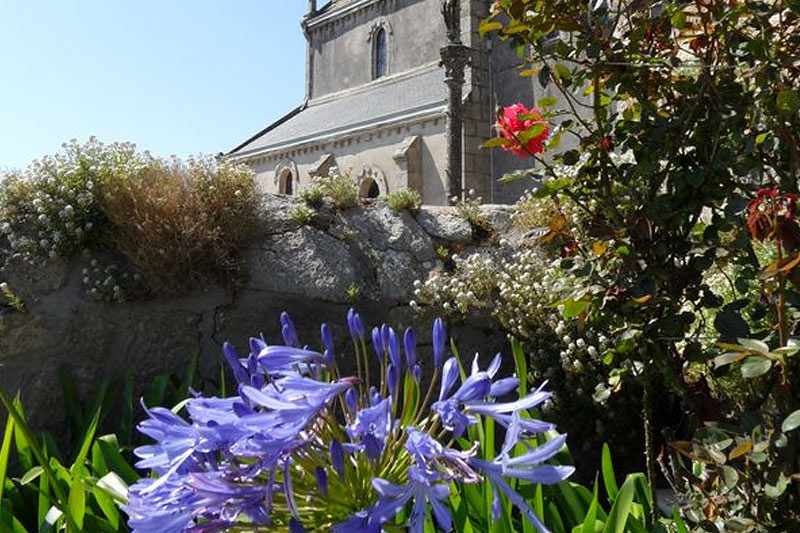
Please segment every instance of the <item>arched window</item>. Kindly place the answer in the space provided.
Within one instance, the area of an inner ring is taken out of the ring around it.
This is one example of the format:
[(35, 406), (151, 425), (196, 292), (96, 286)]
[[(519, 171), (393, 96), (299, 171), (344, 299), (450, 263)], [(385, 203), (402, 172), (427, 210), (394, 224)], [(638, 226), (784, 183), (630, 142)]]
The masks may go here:
[(281, 175), (279, 189), (280, 194), (293, 195), (293, 175), (291, 171), (286, 171)]
[(373, 48), (373, 79), (377, 79), (385, 76), (388, 72), (388, 49), (387, 32), (383, 27), (377, 29), (373, 36), (374, 41)]
[(378, 184), (374, 179), (370, 178), (366, 178), (362, 180), (360, 186), (359, 195), (361, 198), (372, 199), (380, 197), (380, 188)]

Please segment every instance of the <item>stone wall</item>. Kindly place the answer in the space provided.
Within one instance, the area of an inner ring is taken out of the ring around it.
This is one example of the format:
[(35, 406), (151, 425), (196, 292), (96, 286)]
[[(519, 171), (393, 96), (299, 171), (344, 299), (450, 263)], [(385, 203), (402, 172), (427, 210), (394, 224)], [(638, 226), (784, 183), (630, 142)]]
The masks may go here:
[[(155, 298), (118, 304), (96, 302), (86, 298), (81, 279), (86, 259), (31, 265), (22, 261), (10, 261), (2, 275), (25, 302), (27, 312), (0, 314), (0, 386), (12, 394), (20, 389), (25, 407), (37, 427), (57, 429), (66, 415), (58, 377), (62, 368), (75, 379), (79, 394), (87, 399), (103, 378), (118, 379), (130, 368), (141, 387), (155, 374), (180, 371), (195, 354), (199, 355), (201, 372), (208, 376), (218, 375), (221, 342), (230, 341), (244, 352), (247, 338), (263, 332), (268, 341), (279, 342), (278, 316), (283, 309), (291, 313), (301, 340), (316, 348), (319, 343), (319, 324), (327, 321), (340, 342), (348, 341), (344, 318), (348, 307), (356, 306), (369, 326), (387, 322), (399, 327), (416, 324), (421, 344), (429, 344), (431, 317), (423, 317), (408, 307), (414, 281), (443, 266), (435, 251), (440, 245), (456, 251), (487, 245), (473, 241), (472, 228), (450, 208), (427, 207), (416, 213), (395, 213), (382, 202), (340, 214), (322, 211), (313, 227), (298, 227), (289, 213), (301, 201), (287, 196), (270, 196), (265, 199), (264, 235), (243, 254), (248, 273), (244, 282), (232, 289), (211, 284), (181, 298)], [(504, 335), (498, 335), (489, 318), (476, 315), (449, 328), (466, 355), (479, 351), (488, 357), (500, 350), (508, 351)], [(485, 206), (485, 212), (499, 235), (510, 230), (509, 207)], [(351, 298), (356, 286), (358, 297)]]

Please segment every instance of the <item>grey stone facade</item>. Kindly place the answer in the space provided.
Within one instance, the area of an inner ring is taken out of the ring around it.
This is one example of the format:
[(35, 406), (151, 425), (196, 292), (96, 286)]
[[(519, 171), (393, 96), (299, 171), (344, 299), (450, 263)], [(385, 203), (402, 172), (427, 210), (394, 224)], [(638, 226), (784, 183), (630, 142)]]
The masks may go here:
[[(403, 188), (419, 190), (426, 205), (447, 204), (445, 171), (447, 155), (445, 120), (447, 93), (440, 61), (440, 49), (447, 43), (440, 0), (334, 0), (320, 7), (312, 0), (302, 25), (307, 41), (307, 77), (305, 101), (295, 110), (229, 152), (227, 158), (248, 163), (256, 171), (261, 187), (267, 192), (296, 194), (333, 165), (352, 174), (366, 195), (374, 181), (381, 195)], [(467, 70), (464, 90), (463, 183), (465, 192), (473, 188), (487, 202), (512, 203), (521, 193), (520, 186), (497, 185), (496, 180), (506, 173), (531, 164), (499, 151), (480, 149), (481, 144), (493, 136), (494, 109), (498, 105), (520, 101), (529, 106), (545, 94), (532, 78), (520, 78), (517, 74), (518, 56), (505, 42), (480, 37), (477, 27), (488, 12), (491, 0), (462, 0), (462, 42), (471, 49), (471, 63)], [(378, 43), (385, 38), (385, 75), (376, 78)]]

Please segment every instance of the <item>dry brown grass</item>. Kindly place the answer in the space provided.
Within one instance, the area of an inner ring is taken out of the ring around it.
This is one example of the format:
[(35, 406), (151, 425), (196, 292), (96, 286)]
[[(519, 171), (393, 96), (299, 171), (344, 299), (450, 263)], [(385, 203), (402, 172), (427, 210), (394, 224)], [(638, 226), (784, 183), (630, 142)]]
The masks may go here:
[(158, 293), (179, 293), (211, 278), (230, 280), (238, 272), (236, 255), (256, 230), (258, 199), (252, 173), (244, 167), (216, 163), (209, 158), (147, 169), (135, 178), (109, 185), (105, 195), (104, 210), (112, 226), (111, 233), (116, 246), (141, 272), (151, 291)]

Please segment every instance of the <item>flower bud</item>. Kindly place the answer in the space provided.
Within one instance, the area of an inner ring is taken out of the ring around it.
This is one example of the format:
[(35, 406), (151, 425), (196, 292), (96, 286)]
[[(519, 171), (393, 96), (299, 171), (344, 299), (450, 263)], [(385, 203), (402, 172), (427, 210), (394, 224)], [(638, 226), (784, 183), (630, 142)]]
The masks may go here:
[(344, 464), (344, 452), (341, 444), (338, 439), (333, 439), (330, 445), (329, 452), (331, 459), (331, 464), (338, 475), (342, 478), (344, 478), (345, 471)]
[(352, 414), (356, 413), (358, 409), (357, 402), (357, 393), (355, 389), (351, 388), (346, 392), (345, 397), (345, 402), (348, 409)]
[(293, 323), (287, 312), (283, 312), (280, 317), (281, 326), (282, 326), (281, 330), (284, 341), (287, 346), (297, 347), (299, 344), (295, 328)]
[(446, 335), (444, 323), (441, 318), (437, 318), (434, 322), (433, 331), (433, 340), (434, 362), (436, 368), (441, 368), (443, 361), (444, 351), (445, 349)]
[(317, 467), (314, 474), (315, 476), (316, 482), (321, 494), (325, 497), (327, 496), (328, 490), (327, 474), (326, 470), (322, 467)]
[(417, 355), (416, 340), (416, 336), (412, 328), (407, 328), (404, 335), (404, 341), (403, 343), (405, 352), (407, 367), (413, 369), (416, 364)]

